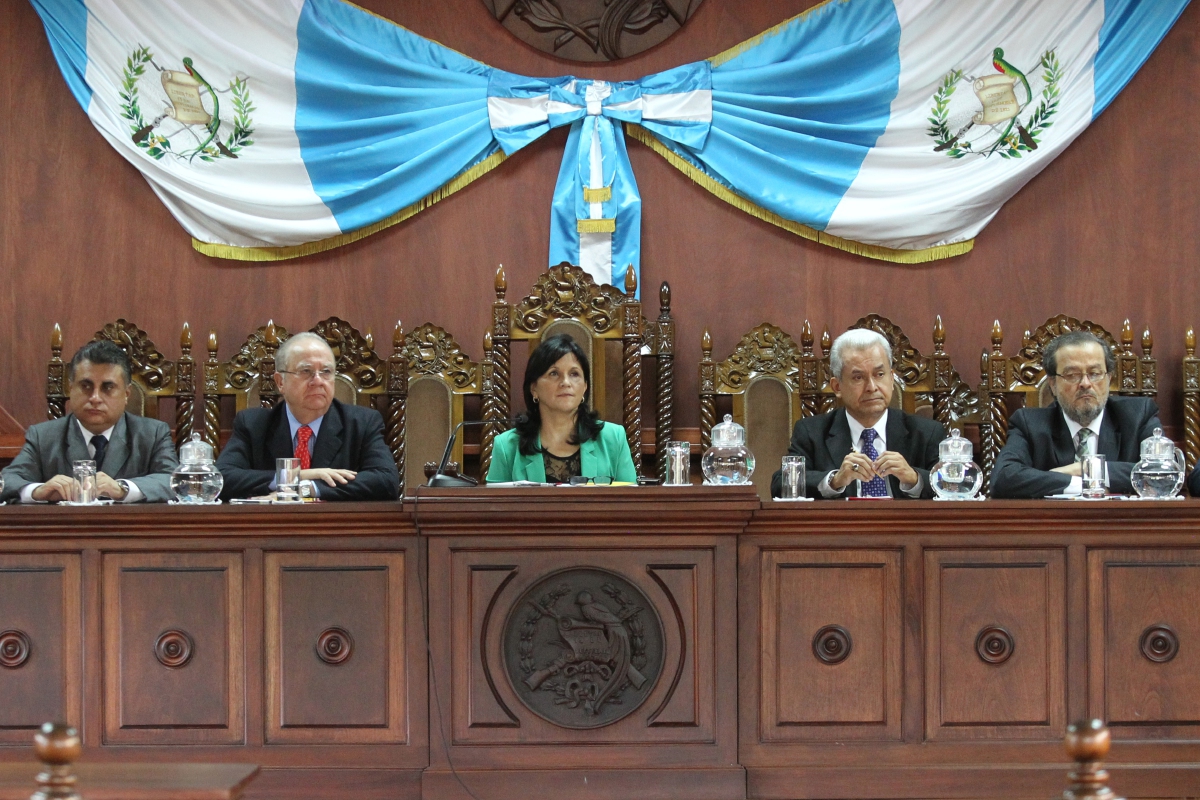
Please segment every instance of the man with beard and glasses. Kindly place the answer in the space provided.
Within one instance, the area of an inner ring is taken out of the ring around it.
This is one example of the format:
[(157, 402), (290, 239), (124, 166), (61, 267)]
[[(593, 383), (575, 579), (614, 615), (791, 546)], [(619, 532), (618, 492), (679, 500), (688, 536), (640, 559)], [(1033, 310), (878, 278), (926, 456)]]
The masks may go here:
[(1109, 347), (1093, 333), (1075, 330), (1057, 337), (1043, 350), (1043, 367), (1056, 402), (1045, 408), (1027, 408), (1016, 411), (1011, 417), (1008, 439), (994, 466), (991, 494), (997, 498), (1032, 498), (1081, 493), (1080, 457), (1098, 453), (1107, 457), (1110, 493), (1132, 494), (1130, 472), (1140, 457), (1140, 443), (1161, 425), (1156, 404), (1147, 397), (1109, 397), (1110, 376), (1115, 368), (1115, 359)]

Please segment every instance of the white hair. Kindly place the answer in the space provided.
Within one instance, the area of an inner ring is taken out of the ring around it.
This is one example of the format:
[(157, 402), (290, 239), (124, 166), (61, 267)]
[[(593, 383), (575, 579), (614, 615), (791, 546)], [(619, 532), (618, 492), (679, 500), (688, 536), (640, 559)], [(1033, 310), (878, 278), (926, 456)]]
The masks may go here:
[(324, 338), (315, 333), (309, 332), (302, 332), (292, 336), (283, 342), (277, 350), (276, 359), (277, 368), (287, 372), (292, 366), (290, 362), (292, 351), (306, 343), (318, 343), (330, 352), (331, 359), (335, 361), (332, 349)]
[(876, 331), (868, 329), (851, 329), (838, 337), (834, 342), (829, 352), (831, 376), (841, 380), (845, 359), (847, 352), (859, 352), (877, 346), (883, 348), (889, 368), (892, 364), (892, 349), (886, 338)]

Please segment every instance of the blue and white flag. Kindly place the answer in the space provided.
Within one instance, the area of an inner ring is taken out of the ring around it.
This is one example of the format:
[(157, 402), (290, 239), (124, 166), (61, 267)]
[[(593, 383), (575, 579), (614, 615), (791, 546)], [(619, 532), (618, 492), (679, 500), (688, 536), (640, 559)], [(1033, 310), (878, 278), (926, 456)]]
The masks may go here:
[(33, 0), (65, 78), (99, 132), (143, 174), (203, 253), (231, 259), (276, 260), (328, 249), (393, 225), (478, 178), (555, 126), (571, 127), (554, 197), (548, 262), (579, 263), (599, 280), (620, 285), (627, 267), (639, 269), (641, 199), (626, 151), (625, 132), (649, 145), (702, 185), (738, 207), (808, 238), (873, 257), (915, 263), (962, 253), (1006, 201), (1072, 141), (1130, 80), (1182, 12), (1188, 0), (830, 0), (717, 57), (628, 82), (526, 77), (499, 71), (341, 0)]

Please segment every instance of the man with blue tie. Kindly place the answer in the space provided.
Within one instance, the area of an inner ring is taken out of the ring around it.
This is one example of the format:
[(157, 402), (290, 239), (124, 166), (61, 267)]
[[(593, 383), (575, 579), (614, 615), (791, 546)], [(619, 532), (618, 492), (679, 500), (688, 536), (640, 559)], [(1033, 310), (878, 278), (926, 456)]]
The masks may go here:
[(282, 344), (277, 353), (278, 368), (274, 377), (283, 399), (275, 408), (246, 410), (237, 415), (230, 440), (221, 453), (217, 465), (224, 477), (222, 500), (264, 495), (274, 490), (276, 458), (300, 459), (302, 490), (324, 500), (395, 500), (400, 492), (397, 465), (385, 441), (383, 418), (376, 409), (344, 404), (334, 398), (336, 360), (326, 340), (307, 331), (291, 337)]
[(170, 476), (178, 464), (168, 425), (162, 421), (138, 416), (125, 411), (131, 390), (131, 368), (126, 352), (108, 339), (87, 343), (73, 356), (67, 368), (69, 413), (62, 418), (30, 426), (21, 452), (3, 472), (5, 487), (0, 501), (28, 503), (71, 501), (75, 486), (72, 461), (94, 460), (97, 472), (97, 494), (121, 502), (162, 502), (170, 499)]
[[(830, 386), (843, 406), (833, 411), (798, 421), (795, 426), (788, 454), (806, 457), (806, 496), (833, 500), (850, 496), (906, 499), (929, 498), (933, 495), (927, 472), (939, 459), (938, 445), (947, 434), (938, 422), (889, 408), (894, 390), (891, 346), (879, 332), (855, 328), (839, 336), (830, 349)], [(782, 475), (778, 470), (773, 476), (771, 490), (776, 498), (781, 495)]]

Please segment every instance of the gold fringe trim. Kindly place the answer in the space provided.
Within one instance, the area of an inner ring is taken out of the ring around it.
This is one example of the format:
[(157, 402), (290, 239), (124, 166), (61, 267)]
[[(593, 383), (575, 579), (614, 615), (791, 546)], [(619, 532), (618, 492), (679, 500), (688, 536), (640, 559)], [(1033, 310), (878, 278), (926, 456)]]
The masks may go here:
[(616, 228), (615, 223), (615, 218), (602, 218), (600, 219), (581, 219), (577, 220), (577, 232), (582, 233), (614, 233)]
[(812, 241), (861, 256), (900, 264), (920, 264), (966, 254), (973, 249), (974, 239), (917, 250), (897, 249), (863, 243), (835, 236), (786, 219), (735, 193), (681, 157), (641, 126), (626, 122), (626, 131), (631, 137), (645, 144), (698, 184), (719, 198), (750, 215), (775, 225)]
[(716, 68), (755, 47), (766, 39), (779, 34), (787, 27), (804, 19), (832, 2), (849, 2), (849, 0), (824, 0), (816, 5), (739, 44), (708, 59), (712, 68)]
[(243, 247), (203, 242), (193, 237), (192, 243), (195, 250), (210, 257), (243, 261), (262, 262), (292, 259), (327, 251), (360, 240), (409, 218), (460, 190), (500, 165), (506, 157), (502, 150), (497, 152), (461, 173), (446, 184), (415, 203), (380, 221), (356, 230), (324, 239), (299, 245), (280, 247)]
[(585, 203), (601, 203), (610, 201), (612, 196), (612, 191), (611, 187), (603, 187), (595, 189), (585, 187), (583, 191)]

